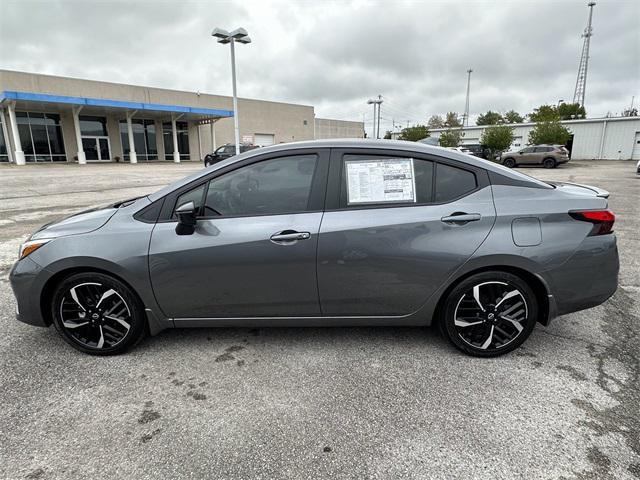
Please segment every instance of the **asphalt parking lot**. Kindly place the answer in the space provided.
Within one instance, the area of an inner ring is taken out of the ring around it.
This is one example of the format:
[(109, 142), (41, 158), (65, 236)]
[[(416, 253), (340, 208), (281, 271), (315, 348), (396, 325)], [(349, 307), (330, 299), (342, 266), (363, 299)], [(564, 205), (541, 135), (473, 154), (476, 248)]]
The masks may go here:
[(548, 328), (539, 326), (520, 350), (496, 359), (475, 359), (458, 353), (429, 328), (244, 329), (173, 330), (144, 341), (126, 356), (93, 358), (72, 350), (53, 330), (30, 327), (14, 320), (15, 305), (7, 276), (20, 242), (39, 225), (84, 208), (150, 192), (202, 166), (194, 164), (113, 165), (0, 167), (0, 477), (41, 479), (78, 478), (222, 478), (226, 479), (321, 478), (472, 478), (611, 479), (640, 478), (640, 252), (640, 177), (636, 178), (634, 162), (573, 162), (555, 170), (527, 169), (522, 171), (540, 178), (598, 185), (612, 192), (610, 207), (617, 215), (616, 227), (621, 258), (620, 288), (613, 298), (597, 308), (561, 317)]

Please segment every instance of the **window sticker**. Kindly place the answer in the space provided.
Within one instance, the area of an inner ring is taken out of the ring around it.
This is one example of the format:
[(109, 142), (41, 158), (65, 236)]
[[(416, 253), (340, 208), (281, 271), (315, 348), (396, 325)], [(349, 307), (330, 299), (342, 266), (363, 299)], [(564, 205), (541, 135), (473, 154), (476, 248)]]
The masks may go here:
[(397, 203), (416, 202), (416, 192), (413, 159), (397, 158), (379, 159), (345, 161), (348, 201), (348, 205), (371, 203)]

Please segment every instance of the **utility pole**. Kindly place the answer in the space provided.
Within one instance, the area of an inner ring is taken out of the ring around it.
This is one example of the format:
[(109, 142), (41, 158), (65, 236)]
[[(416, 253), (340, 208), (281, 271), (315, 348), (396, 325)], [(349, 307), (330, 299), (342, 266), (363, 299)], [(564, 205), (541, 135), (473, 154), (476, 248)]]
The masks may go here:
[(471, 73), (473, 72), (472, 68), (467, 70), (468, 75), (467, 88), (466, 93), (466, 97), (465, 108), (463, 116), (463, 126), (468, 126), (469, 109), (470, 97), (470, 81)]
[[(381, 95), (378, 95), (378, 100), (370, 99), (367, 102), (367, 104), (373, 104), (373, 125), (372, 136), (377, 139), (379, 138), (380, 118), (380, 105), (383, 101)], [(377, 132), (376, 129), (376, 115), (377, 117)], [(375, 110), (377, 106), (377, 111)]]
[(589, 11), (588, 23), (582, 35), (584, 39), (581, 57), (578, 72), (574, 93), (573, 102), (578, 104), (584, 108), (584, 104), (588, 66), (590, 41), (592, 34), (592, 23), (593, 7), (597, 4), (593, 1), (588, 3)]
[(383, 101), (382, 99), (382, 95), (379, 94), (378, 97), (378, 121), (377, 128), (376, 139), (379, 139), (380, 137), (380, 117), (381, 105)]

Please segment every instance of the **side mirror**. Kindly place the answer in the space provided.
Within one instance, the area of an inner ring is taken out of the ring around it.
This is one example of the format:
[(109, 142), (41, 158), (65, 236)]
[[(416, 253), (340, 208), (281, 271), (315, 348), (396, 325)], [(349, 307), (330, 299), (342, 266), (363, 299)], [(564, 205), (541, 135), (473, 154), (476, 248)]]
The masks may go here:
[(190, 235), (194, 233), (197, 222), (196, 208), (193, 200), (179, 206), (175, 211), (178, 218), (178, 224), (175, 230), (178, 235)]

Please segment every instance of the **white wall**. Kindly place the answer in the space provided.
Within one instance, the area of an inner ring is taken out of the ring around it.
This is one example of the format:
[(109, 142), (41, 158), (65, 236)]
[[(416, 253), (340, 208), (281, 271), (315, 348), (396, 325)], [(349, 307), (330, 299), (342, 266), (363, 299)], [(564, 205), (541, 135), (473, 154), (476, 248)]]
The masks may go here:
[[(631, 159), (634, 141), (636, 132), (640, 132), (640, 117), (615, 118), (574, 121), (565, 121), (561, 122), (574, 134), (572, 152), (572, 159)], [(528, 137), (535, 124), (514, 125), (514, 135), (516, 139), (513, 146), (516, 148), (523, 147), (528, 143)], [(464, 128), (463, 144), (478, 143), (484, 127), (474, 127)], [(436, 130), (431, 132), (431, 136), (438, 138), (442, 131)], [(603, 143), (603, 129), (605, 134)]]

